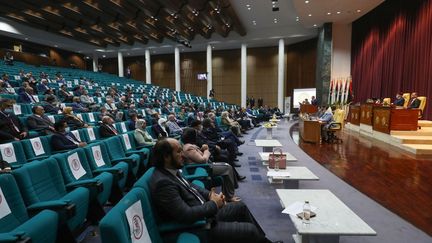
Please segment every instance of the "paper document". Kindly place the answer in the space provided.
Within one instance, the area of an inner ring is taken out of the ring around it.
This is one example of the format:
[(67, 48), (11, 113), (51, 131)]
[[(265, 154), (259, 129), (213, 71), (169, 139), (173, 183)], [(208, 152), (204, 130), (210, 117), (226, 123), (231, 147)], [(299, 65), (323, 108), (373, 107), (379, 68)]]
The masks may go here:
[[(286, 207), (282, 212), (282, 213), (291, 215), (295, 216), (299, 213), (301, 213), (303, 212), (303, 208), (304, 202), (301, 202), (297, 201)], [(314, 212), (317, 210), (317, 207), (311, 205), (311, 211)]]
[(291, 176), (289, 172), (285, 170), (281, 170), (277, 171), (273, 170), (269, 170), (267, 173), (267, 177), (289, 177)]

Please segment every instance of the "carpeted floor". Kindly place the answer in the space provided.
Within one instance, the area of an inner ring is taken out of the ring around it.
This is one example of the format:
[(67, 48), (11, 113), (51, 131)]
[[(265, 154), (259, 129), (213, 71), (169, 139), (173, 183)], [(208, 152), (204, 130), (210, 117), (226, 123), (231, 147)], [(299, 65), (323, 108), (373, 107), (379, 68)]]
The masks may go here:
[[(319, 177), (320, 181), (310, 182), (300, 182), (300, 189), (329, 189), (377, 232), (377, 236), (344, 236), (340, 238), (340, 242), (353, 243), (367, 242), (394, 243), (414, 243), (432, 242), (432, 238), (409, 223), (380, 205), (343, 181), (312, 159), (297, 146), (290, 136), (289, 129), (296, 123), (282, 121), (273, 132), (273, 137), (281, 142), (284, 150), (289, 152), (298, 159), (298, 162), (293, 162), (288, 165), (305, 166)], [(239, 148), (245, 154), (239, 158), (243, 167), (237, 168), (240, 174), (248, 177), (241, 183), (236, 193), (248, 206), (266, 233), (268, 238), (275, 241), (280, 239), (284, 242), (294, 242), (291, 235), (295, 233), (295, 228), (291, 222), (289, 216), (281, 213), (282, 209), (278, 198), (275, 189), (283, 188), (283, 185), (270, 185), (266, 177), (266, 168), (262, 165), (258, 154), (262, 149), (255, 146), (254, 139), (265, 139), (266, 131), (261, 127), (250, 131), (242, 138), (247, 142)], [(92, 228), (81, 236), (82, 242), (100, 243), (100, 237), (91, 235)]]

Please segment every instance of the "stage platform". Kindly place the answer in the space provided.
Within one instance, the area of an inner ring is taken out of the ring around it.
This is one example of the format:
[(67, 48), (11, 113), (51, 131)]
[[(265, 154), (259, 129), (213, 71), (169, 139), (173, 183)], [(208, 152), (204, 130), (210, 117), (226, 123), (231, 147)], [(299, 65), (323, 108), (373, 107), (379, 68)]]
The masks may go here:
[(398, 147), (404, 150), (417, 155), (432, 155), (432, 121), (426, 120), (419, 120), (418, 124), (422, 128), (415, 131), (391, 131), (390, 134), (383, 133), (373, 130), (371, 126), (366, 125), (362, 124), (359, 126), (348, 123), (344, 127), (352, 132), (357, 132), (362, 135), (371, 137), (387, 143), (394, 146)]

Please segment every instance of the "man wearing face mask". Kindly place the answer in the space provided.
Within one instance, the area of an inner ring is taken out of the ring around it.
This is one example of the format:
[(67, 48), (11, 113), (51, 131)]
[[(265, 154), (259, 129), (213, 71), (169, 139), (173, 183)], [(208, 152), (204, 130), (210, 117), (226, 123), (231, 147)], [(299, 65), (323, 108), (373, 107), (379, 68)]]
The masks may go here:
[(13, 100), (3, 99), (0, 102), (0, 143), (11, 141), (25, 139), (28, 135), (27, 129), (19, 120), (13, 113), (12, 105), (13, 107)]
[(30, 129), (37, 130), (45, 133), (46, 134), (50, 134), (55, 131), (53, 124), (51, 121), (45, 114), (44, 108), (41, 106), (34, 106), (32, 109), (33, 114), (27, 118), (27, 122), (29, 130)]
[(51, 139), (51, 145), (53, 149), (57, 151), (64, 150), (69, 150), (74, 149), (79, 147), (83, 147), (87, 145), (85, 142), (82, 142), (75, 137), (69, 130), (69, 128), (64, 120), (59, 121), (54, 124), (55, 131)]
[(111, 117), (107, 116), (104, 116), (102, 119), (102, 123), (99, 128), (100, 136), (104, 138), (115, 136), (119, 134), (119, 133), (114, 126), (114, 121)]

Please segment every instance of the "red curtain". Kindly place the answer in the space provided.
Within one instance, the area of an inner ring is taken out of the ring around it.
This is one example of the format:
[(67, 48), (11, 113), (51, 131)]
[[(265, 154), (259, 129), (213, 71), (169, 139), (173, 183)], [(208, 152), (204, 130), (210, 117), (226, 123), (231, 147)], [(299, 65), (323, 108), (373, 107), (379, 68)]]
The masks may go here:
[(353, 23), (352, 40), (352, 72), (354, 96), (354, 100), (363, 102), (368, 98), (374, 97), (379, 98), (391, 97), (393, 101), (396, 92), (418, 92), (419, 96), (424, 96), (428, 97), (424, 119), (432, 119), (432, 104), (430, 103), (432, 95), (432, 0), (387, 0), (374, 10)]

